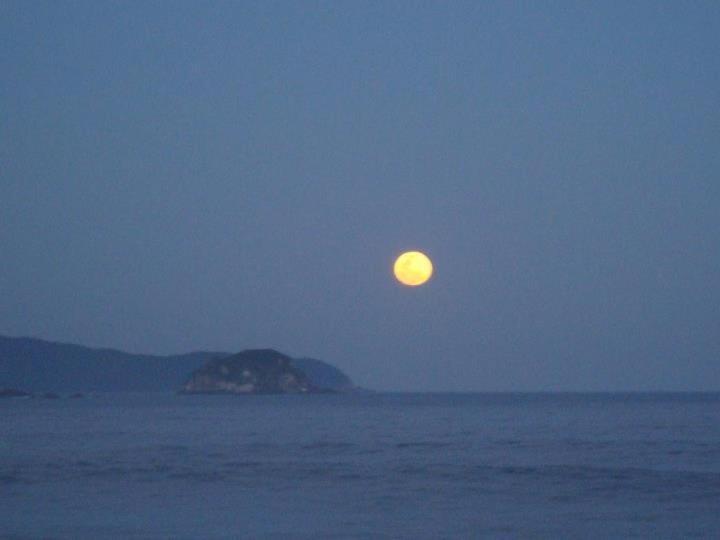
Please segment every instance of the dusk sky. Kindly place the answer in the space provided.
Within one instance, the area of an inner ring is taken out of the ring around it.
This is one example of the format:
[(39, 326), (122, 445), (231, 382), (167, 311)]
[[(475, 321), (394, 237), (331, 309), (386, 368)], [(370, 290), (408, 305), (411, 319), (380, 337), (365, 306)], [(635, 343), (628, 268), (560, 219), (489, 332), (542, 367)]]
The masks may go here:
[[(342, 368), (360, 385), (383, 390), (720, 390), (720, 2), (702, 2), (0, 2), (0, 333), (156, 354), (271, 347), (291, 355), (316, 357)], [(410, 288), (398, 284), (391, 271), (396, 255), (417, 248), (431, 257), (436, 273), (426, 285)]]

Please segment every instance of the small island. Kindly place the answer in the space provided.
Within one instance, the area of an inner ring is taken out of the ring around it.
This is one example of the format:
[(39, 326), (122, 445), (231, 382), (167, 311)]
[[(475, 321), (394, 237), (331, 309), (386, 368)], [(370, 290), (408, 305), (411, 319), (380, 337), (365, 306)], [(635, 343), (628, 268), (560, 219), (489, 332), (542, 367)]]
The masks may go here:
[(293, 365), (293, 358), (272, 349), (257, 349), (244, 351), (234, 355), (221, 357), (210, 360), (203, 366), (192, 373), (179, 392), (185, 394), (289, 394), (316, 393), (327, 391), (313, 384), (304, 372)]
[[(14, 388), (0, 388), (0, 398), (37, 398), (54, 400), (56, 399), (60, 399), (61, 396), (54, 392), (48, 392), (34, 393)], [(75, 393), (67, 397), (70, 398), (81, 398), (85, 396), (81, 393)]]
[(0, 388), (0, 398), (27, 398), (32, 397), (32, 393), (13, 388)]

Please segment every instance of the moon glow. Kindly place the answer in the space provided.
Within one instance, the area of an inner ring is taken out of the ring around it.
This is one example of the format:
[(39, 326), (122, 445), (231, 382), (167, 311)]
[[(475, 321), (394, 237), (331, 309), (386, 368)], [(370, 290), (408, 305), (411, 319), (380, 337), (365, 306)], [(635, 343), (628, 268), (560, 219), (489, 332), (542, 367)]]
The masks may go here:
[(428, 281), (432, 275), (433, 271), (433, 266), (431, 261), (424, 253), (417, 251), (410, 251), (401, 254), (396, 260), (393, 268), (394, 274), (398, 281), (403, 284), (412, 287), (421, 285)]

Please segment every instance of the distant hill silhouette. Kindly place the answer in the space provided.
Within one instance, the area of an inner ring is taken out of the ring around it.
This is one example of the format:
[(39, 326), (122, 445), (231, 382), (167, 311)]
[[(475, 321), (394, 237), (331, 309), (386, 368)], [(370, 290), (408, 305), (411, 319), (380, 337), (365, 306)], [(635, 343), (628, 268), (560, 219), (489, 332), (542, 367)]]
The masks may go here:
[[(142, 391), (175, 391), (185, 383), (192, 372), (202, 366), (211, 359), (227, 357), (231, 353), (202, 351), (168, 356), (134, 354), (112, 349), (96, 349), (73, 344), (57, 343), (31, 338), (0, 337), (0, 388), (15, 388), (32, 392)], [(344, 391), (354, 388), (349, 378), (341, 371), (327, 363), (312, 359), (292, 359), (292, 365), (305, 373), (312, 384), (318, 387)]]
[(313, 393), (321, 390), (312, 384), (305, 373), (293, 365), (293, 359), (277, 351), (269, 349), (244, 350), (234, 355), (213, 359), (200, 368), (194, 371), (182, 388), (182, 393), (193, 393), (212, 394), (216, 393), (239, 394), (270, 394)]
[(357, 389), (349, 377), (343, 372), (337, 368), (325, 362), (316, 359), (308, 358), (297, 358), (292, 361), (293, 365), (304, 372), (315, 386), (340, 391), (351, 391)]

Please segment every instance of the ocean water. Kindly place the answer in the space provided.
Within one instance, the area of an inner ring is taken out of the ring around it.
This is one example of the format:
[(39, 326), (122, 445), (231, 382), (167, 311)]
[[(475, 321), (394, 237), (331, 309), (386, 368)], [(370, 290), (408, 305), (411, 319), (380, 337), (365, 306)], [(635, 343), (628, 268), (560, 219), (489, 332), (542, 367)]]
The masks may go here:
[(720, 394), (387, 394), (283, 396), (184, 396), (165, 394), (104, 394), (76, 400), (0, 400), (0, 536), (7, 538), (577, 538), (649, 537), (658, 538), (720, 538)]

